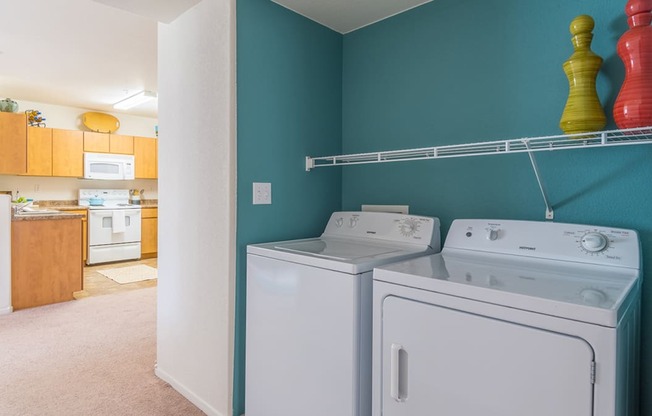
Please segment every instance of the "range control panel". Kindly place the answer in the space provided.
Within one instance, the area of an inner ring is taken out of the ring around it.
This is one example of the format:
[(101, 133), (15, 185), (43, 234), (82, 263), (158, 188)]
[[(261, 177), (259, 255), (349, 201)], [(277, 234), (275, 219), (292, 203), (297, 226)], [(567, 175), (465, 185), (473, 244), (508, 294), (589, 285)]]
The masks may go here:
[(441, 249), (440, 226), (439, 218), (431, 217), (378, 212), (348, 212), (336, 212), (332, 214), (322, 236), (332, 237), (365, 238), (390, 242), (415, 244), (429, 246), (437, 252)]
[(637, 231), (631, 230), (587, 225), (529, 221), (497, 220), (455, 220), (451, 226), (444, 247), (479, 251), (493, 253), (519, 255), (547, 259), (562, 260), (636, 268), (640, 267), (640, 247)]

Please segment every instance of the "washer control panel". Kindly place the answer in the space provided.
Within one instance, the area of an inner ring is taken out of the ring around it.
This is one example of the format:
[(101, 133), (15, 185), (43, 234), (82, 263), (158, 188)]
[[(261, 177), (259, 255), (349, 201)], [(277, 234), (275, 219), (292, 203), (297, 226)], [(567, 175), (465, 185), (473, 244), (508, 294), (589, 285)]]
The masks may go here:
[(547, 222), (503, 220), (454, 220), (443, 248), (455, 248), (494, 253), (519, 255), (547, 259), (564, 260), (636, 268), (640, 268), (640, 251), (638, 233), (633, 230), (596, 226)]
[(337, 237), (346, 237), (363, 238), (398, 243), (416, 244), (430, 247), (437, 252), (441, 250), (440, 223), (438, 218), (390, 213), (376, 212), (336, 212), (332, 214), (324, 232), (322, 236)]

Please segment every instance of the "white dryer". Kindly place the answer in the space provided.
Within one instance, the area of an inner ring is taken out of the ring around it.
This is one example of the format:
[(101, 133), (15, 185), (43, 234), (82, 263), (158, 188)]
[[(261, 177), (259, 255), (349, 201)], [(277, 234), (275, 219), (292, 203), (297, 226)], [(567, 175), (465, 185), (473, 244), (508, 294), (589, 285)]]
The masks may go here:
[(245, 408), (247, 416), (369, 416), (371, 411), (372, 270), (374, 266), (440, 252), (440, 227), (438, 218), (374, 212), (335, 212), (331, 217), (321, 237), (308, 239), (251, 245), (247, 247), (246, 361)]
[(569, 224), (496, 220), (455, 220), (452, 225), (441, 253), (376, 268), (373, 277), (373, 416), (435, 415), (458, 416), (632, 416), (638, 414), (638, 348), (640, 304), (640, 250), (637, 232), (630, 230)]

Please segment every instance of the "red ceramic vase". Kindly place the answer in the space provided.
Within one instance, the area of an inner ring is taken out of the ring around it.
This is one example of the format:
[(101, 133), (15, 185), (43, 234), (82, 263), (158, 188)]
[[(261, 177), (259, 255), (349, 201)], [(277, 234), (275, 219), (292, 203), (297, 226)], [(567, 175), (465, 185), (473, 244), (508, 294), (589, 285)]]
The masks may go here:
[(625, 79), (614, 105), (614, 118), (617, 126), (621, 129), (652, 126), (652, 28), (650, 24), (652, 20), (652, 0), (629, 0), (625, 8), (630, 29), (622, 35), (617, 45), (617, 52), (625, 66)]

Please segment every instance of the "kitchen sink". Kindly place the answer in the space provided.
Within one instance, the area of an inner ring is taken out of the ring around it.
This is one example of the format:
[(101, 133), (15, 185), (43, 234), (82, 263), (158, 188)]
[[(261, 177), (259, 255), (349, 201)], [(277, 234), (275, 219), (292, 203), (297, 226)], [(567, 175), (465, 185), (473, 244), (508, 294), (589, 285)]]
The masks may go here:
[(59, 214), (62, 212), (60, 211), (46, 208), (42, 208), (31, 206), (27, 206), (23, 208), (16, 214), (19, 215), (54, 215)]

